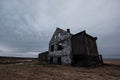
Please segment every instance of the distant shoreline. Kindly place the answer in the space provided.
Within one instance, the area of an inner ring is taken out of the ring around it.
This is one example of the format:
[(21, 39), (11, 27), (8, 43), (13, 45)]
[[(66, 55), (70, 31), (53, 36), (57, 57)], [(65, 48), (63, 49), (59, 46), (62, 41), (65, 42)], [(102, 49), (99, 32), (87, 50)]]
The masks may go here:
[(0, 56), (0, 58), (15, 58), (26, 59), (36, 59), (38, 58), (30, 57), (17, 57), (5, 56)]
[(120, 59), (116, 59), (110, 58), (106, 58), (102, 60), (109, 61), (120, 61)]

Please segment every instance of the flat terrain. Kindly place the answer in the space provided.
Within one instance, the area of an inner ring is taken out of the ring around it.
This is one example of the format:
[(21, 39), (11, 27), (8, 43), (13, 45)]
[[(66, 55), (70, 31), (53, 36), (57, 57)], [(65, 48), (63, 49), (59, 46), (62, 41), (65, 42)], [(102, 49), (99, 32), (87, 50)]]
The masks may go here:
[(68, 66), (62, 65), (51, 65), (43, 63), (40, 63), (36, 61), (36, 62), (21, 63), (13, 64), (0, 64), (0, 80), (120, 80), (120, 61), (106, 61), (104, 62), (108, 64), (106, 64), (102, 67), (91, 68), (77, 67)]

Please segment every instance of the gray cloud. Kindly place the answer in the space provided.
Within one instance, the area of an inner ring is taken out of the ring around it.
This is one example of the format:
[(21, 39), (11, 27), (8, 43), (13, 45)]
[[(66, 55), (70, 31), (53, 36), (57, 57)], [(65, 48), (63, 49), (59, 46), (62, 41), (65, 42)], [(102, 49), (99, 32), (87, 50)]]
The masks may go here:
[(15, 0), (1, 0), (0, 3), (0, 55), (11, 56), (36, 56), (36, 53), (44, 51), (48, 49), (48, 44), (51, 37), (56, 27), (59, 27), (63, 29), (70, 28), (72, 33), (76, 33), (85, 30), (90, 34), (98, 37), (98, 42), (97, 40), (99, 51), (99, 53), (103, 55), (105, 57), (116, 57), (116, 56), (120, 58), (120, 53), (119, 44), (120, 38), (118, 37), (120, 34), (119, 28), (120, 24), (120, 13), (119, 9), (120, 5), (119, 6), (120, 1), (118, 0), (90, 0), (92, 1), (86, 0), (59, 0), (61, 1), (55, 0), (50, 0), (52, 1), (46, 0), (34, 0), (36, 1), (30, 0), (19, 0), (21, 1)]

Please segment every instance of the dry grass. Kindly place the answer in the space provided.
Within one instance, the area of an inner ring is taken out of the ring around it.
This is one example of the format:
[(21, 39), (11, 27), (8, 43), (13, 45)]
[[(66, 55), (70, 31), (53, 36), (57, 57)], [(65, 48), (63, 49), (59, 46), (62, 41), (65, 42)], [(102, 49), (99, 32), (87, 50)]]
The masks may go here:
[(16, 64), (0, 64), (0, 80), (119, 80), (120, 78), (120, 67), (119, 63), (118, 65), (111, 64), (108, 64), (102, 67), (92, 68), (76, 67), (60, 65), (51, 65), (43, 63), (33, 62), (32, 63)]

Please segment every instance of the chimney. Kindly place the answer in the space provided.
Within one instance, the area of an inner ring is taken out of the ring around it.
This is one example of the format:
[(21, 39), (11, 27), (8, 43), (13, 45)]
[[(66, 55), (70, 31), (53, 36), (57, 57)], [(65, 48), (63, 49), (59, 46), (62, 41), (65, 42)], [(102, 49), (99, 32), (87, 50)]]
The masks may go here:
[(93, 37), (95, 38), (96, 41), (97, 39), (97, 37)]
[(67, 32), (70, 33), (70, 29), (67, 29)]
[(86, 30), (82, 31), (85, 33), (86, 33)]

